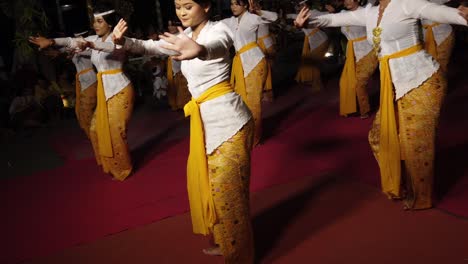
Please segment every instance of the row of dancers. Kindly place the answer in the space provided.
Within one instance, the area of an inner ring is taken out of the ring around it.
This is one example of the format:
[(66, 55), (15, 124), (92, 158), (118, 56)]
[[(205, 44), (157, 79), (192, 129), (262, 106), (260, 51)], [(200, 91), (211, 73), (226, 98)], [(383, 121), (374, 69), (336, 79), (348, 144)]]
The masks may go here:
[[(212, 236), (214, 244), (203, 251), (210, 255), (223, 255), (225, 263), (254, 263), (254, 252), (249, 202), (250, 158), (252, 147), (260, 142), (261, 128), (261, 95), (269, 74), (267, 59), (257, 43), (259, 27), (275, 21), (278, 14), (260, 8), (253, 0), (231, 0), (233, 16), (216, 22), (210, 20), (213, 3), (209, 0), (174, 0), (175, 12), (185, 29), (179, 28), (178, 34), (164, 33), (159, 40), (142, 40), (125, 37), (128, 27), (124, 20), (118, 20), (114, 9), (108, 5), (95, 6), (93, 28), (97, 34), (86, 38), (57, 38), (31, 37), (30, 41), (42, 48), (58, 46), (81, 50), (73, 60), (81, 60), (82, 53), (90, 57), (90, 63), (78, 68), (77, 97), (77, 117), (93, 146), (98, 164), (118, 180), (124, 180), (133, 171), (126, 138), (127, 126), (133, 108), (134, 94), (131, 82), (121, 70), (128, 53), (154, 55), (164, 54), (181, 63), (181, 71), (186, 79), (192, 98), (184, 107), (185, 116), (190, 116), (190, 150), (187, 169), (187, 184), (193, 233)], [(346, 65), (339, 85), (353, 91), (343, 90), (340, 94), (341, 100), (350, 100), (340, 104), (340, 113), (345, 115), (355, 110), (351, 102), (357, 98), (362, 111), (366, 111), (365, 104), (361, 105), (357, 85), (367, 81), (371, 71), (380, 61), (381, 83), (380, 107), (369, 135), (369, 140), (380, 168), (383, 192), (392, 199), (402, 199), (407, 209), (423, 209), (431, 207), (435, 131), (441, 106), (446, 90), (446, 82), (440, 66), (423, 47), (419, 37), (419, 19), (427, 19), (435, 23), (467, 25), (468, 11), (466, 7), (452, 8), (422, 0), (383, 0), (376, 4), (350, 8), (350, 11), (336, 14), (316, 14), (305, 5), (295, 17), (295, 27), (307, 29), (307, 41), (323, 27), (341, 27), (349, 40)], [(364, 36), (371, 46), (371, 51), (366, 53), (359, 43), (365, 44)], [(236, 52), (233, 60), (228, 52), (232, 46)], [(91, 62), (99, 72), (93, 72)], [(361, 73), (360, 67), (370, 67)]]

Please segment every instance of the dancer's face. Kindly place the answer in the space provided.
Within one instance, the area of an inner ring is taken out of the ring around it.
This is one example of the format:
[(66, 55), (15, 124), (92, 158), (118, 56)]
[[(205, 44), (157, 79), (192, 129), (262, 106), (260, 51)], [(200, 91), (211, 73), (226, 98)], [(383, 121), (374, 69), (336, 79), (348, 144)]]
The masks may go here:
[(192, 0), (175, 0), (176, 13), (179, 19), (184, 27), (195, 27), (208, 19), (209, 10), (211, 6), (208, 5), (205, 7), (197, 3)]
[(344, 4), (346, 9), (349, 10), (354, 10), (359, 6), (359, 2), (355, 0), (344, 0)]
[(247, 11), (247, 6), (246, 4), (242, 4), (242, 2), (239, 2), (238, 4), (237, 0), (231, 0), (231, 6), (230, 4), (231, 10), (234, 16), (238, 16), (243, 14), (243, 13)]
[(94, 18), (93, 27), (97, 35), (101, 37), (106, 35), (110, 33), (112, 29), (111, 25), (110, 25), (106, 22), (102, 16), (100, 16)]

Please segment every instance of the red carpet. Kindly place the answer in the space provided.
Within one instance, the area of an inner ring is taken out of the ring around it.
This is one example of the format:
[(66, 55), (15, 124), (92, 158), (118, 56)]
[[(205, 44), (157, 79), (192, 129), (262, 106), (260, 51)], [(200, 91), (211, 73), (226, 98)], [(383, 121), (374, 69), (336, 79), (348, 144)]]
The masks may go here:
[[(93, 161), (91, 147), (77, 127), (66, 127), (51, 134), (51, 143), (65, 160), (64, 166), (32, 175), (5, 180), (0, 187), (0, 203), (5, 212), (0, 224), (3, 236), (0, 246), (4, 249), (0, 259), (0, 263), (13, 263), (39, 256), (44, 256), (71, 246), (95, 240), (104, 236), (186, 212), (188, 208), (185, 178), (185, 167), (188, 150), (187, 122), (182, 120), (181, 113), (137, 111), (129, 130), (129, 141), (136, 166), (135, 174), (124, 182), (116, 182), (102, 172)], [(347, 118), (338, 117), (336, 81), (329, 83), (327, 92), (311, 95), (301, 88), (292, 89), (288, 95), (280, 98), (273, 106), (266, 106), (265, 120), (266, 142), (254, 150), (252, 174), (252, 190), (257, 191), (269, 186), (287, 182), (304, 177), (317, 177), (331, 171), (344, 178), (355, 178), (375, 186), (379, 186), (378, 169), (367, 142), (367, 133), (371, 125), (371, 119)], [(468, 89), (464, 75), (462, 81), (453, 82), (456, 87), (449, 96), (442, 117), (436, 164), (437, 195), (440, 200), (437, 206), (450, 212), (468, 217), (468, 173), (466, 163), (468, 148), (468, 124), (467, 113)]]

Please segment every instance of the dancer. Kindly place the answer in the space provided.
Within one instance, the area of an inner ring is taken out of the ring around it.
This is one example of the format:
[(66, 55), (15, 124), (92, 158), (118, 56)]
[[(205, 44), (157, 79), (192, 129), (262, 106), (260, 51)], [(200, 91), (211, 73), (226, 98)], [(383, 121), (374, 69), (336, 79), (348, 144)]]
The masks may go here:
[[(362, 9), (344, 13), (319, 16), (313, 20), (313, 24), (320, 26), (366, 26), (368, 40), (373, 43), (374, 50), (379, 55), (381, 75), (381, 92), (380, 107), (369, 135), (369, 141), (380, 168), (382, 187), (383, 192), (390, 198), (404, 199), (404, 209), (424, 209), (432, 207), (433, 174), (435, 134), (441, 106), (446, 92), (446, 82), (440, 70), (439, 66), (423, 48), (419, 40), (418, 18), (428, 19), (441, 23), (449, 23), (467, 25), (467, 8), (461, 7), (457, 9), (439, 5), (423, 0), (381, 0), (378, 6), (369, 5)], [(296, 20), (297, 26), (303, 26), (308, 18), (308, 8), (303, 8)], [(403, 159), (407, 182), (402, 191), (401, 160)]]
[(253, 263), (253, 240), (251, 226), (249, 200), (250, 158), (254, 125), (250, 111), (239, 95), (233, 91), (229, 79), (231, 61), (229, 55), (229, 50), (233, 43), (232, 32), (224, 23), (210, 21), (209, 17), (212, 4), (211, 0), (175, 0), (176, 13), (186, 30), (179, 28), (180, 32), (177, 36), (166, 32), (159, 41), (122, 38), (128, 27), (122, 19), (114, 30), (114, 40), (118, 47), (122, 44), (122, 49), (135, 53), (172, 55), (174, 60), (181, 60), (181, 70), (187, 80), (192, 99), (184, 108), (186, 116), (191, 116), (190, 150), (187, 173), (188, 190), (192, 223), (194, 233), (214, 236), (215, 247), (204, 250), (206, 254), (214, 255), (222, 254), (226, 263)]
[(236, 52), (232, 65), (231, 84), (234, 88), (236, 92), (240, 94), (242, 98), (252, 112), (255, 124), (254, 141), (254, 147), (260, 143), (262, 132), (261, 103), (264, 86), (268, 76), (268, 69), (265, 57), (257, 43), (257, 32), (260, 25), (267, 24), (276, 21), (278, 17), (276, 13), (263, 10), (260, 10), (259, 6), (251, 0), (231, 0), (231, 9), (233, 16), (220, 21), (226, 24), (233, 32), (234, 45)]
[[(75, 82), (76, 90), (75, 111), (78, 122), (80, 126), (86, 134), (89, 139), (90, 137), (90, 128), (96, 105), (97, 99), (97, 80), (91, 59), (91, 50), (89, 49), (82, 51), (78, 51), (74, 50), (70, 52), (73, 54), (71, 59), (75, 66), (77, 72)], [(80, 32), (74, 33), (74, 37), (86, 37), (89, 31), (85, 30)]]
[[(346, 51), (346, 60), (340, 80), (340, 115), (345, 116), (357, 112), (356, 98), (359, 106), (360, 117), (364, 119), (369, 117), (370, 108), (367, 87), (368, 82), (378, 65), (378, 59), (371, 45), (367, 40), (366, 28), (361, 26), (345, 26), (340, 29), (348, 40)], [(359, 5), (359, 0), (345, 0), (344, 4), (347, 10), (353, 11), (364, 8)]]
[(111, 53), (102, 50), (109, 50), (114, 46), (112, 42), (112, 30), (117, 21), (117, 15), (112, 7), (107, 4), (97, 5), (94, 11), (94, 21), (93, 26), (97, 35), (91, 36), (85, 39), (79, 38), (63, 38), (49, 39), (42, 37), (31, 37), (30, 41), (38, 46), (42, 49), (53, 45), (65, 47), (72, 49), (82, 48), (85, 43), (89, 43), (88, 47), (93, 48), (91, 55), (91, 60), (98, 70), (97, 77), (98, 82), (97, 89), (97, 107), (91, 122), (90, 129), (90, 136), (94, 150), (97, 162), (103, 169), (107, 173), (111, 173), (116, 180), (123, 181), (131, 174), (133, 168), (127, 141), (127, 127), (133, 108), (135, 95), (133, 87), (129, 79), (122, 71), (122, 66), (126, 59), (125, 53), (117, 50)]
[[(315, 26), (311, 25), (302, 29), (305, 35), (302, 52), (300, 65), (295, 78), (298, 83), (304, 83), (310, 85), (313, 92), (321, 90), (323, 86), (320, 69), (317, 65), (318, 62), (323, 59), (326, 52), (329, 46), (329, 39), (326, 33)], [(311, 18), (328, 13), (325, 12), (321, 12), (317, 10), (309, 10), (308, 8), (309, 16)], [(288, 14), (287, 17), (294, 20), (298, 14)], [(300, 6), (308, 7), (306, 3)]]

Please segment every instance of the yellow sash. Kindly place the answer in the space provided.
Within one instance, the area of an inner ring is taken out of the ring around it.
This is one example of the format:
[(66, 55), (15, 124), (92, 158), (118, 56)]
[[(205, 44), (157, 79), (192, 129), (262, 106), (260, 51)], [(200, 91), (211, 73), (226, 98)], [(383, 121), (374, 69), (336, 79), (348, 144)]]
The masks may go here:
[(81, 89), (81, 83), (79, 79), (79, 76), (92, 70), (94, 69), (92, 68), (87, 68), (77, 73), (76, 72), (75, 81), (76, 92), (75, 101), (75, 111), (77, 118), (78, 120), (79, 118), (80, 101)]
[(236, 54), (233, 59), (232, 69), (231, 74), (231, 78), (230, 82), (232, 86), (235, 90), (241, 97), (245, 102), (245, 100), (247, 96), (247, 94), (245, 86), (245, 82), (243, 68), (240, 56), (240, 54), (258, 46), (259, 45), (255, 42), (251, 42), (242, 47)]
[[(264, 91), (268, 91), (272, 90), (272, 86), (271, 65), (270, 65), (267, 60), (268, 66), (267, 79), (266, 79), (264, 87)], [(272, 35), (268, 34), (264, 36), (259, 38), (258, 39), (257, 41), (260, 48), (265, 55), (267, 55), (268, 52), (264, 42), (264, 40), (271, 36)]]
[(101, 71), (97, 73), (98, 86), (97, 89), (97, 96), (96, 119), (96, 131), (98, 140), (99, 154), (103, 156), (109, 157), (113, 157), (113, 150), (110, 131), (108, 115), (107, 102), (103, 86), (102, 75), (107, 74), (114, 74), (121, 73), (123, 69), (112, 69), (114, 70)]
[(427, 52), (435, 59), (437, 59), (438, 54), (437, 53), (437, 46), (434, 35), (433, 28), (441, 24), (437, 23), (434, 23), (432, 24), (423, 26), (426, 30), (425, 36), (425, 40), (424, 47)]
[(190, 152), (187, 167), (187, 184), (193, 230), (194, 233), (206, 235), (211, 233), (213, 225), (215, 224), (217, 219), (209, 181), (207, 158), (205, 144), (205, 138), (199, 105), (203, 103), (233, 91), (232, 87), (228, 81), (224, 81), (208, 89), (200, 96), (196, 99), (192, 98), (184, 107), (185, 117), (190, 116)]
[(366, 35), (360, 38), (348, 40), (347, 48), (346, 53), (346, 60), (340, 80), (340, 115), (343, 116), (357, 111), (356, 102), (356, 90), (357, 80), (356, 73), (355, 64), (354, 43), (360, 41), (366, 40)]
[(380, 63), (381, 94), (380, 99), (380, 116), (381, 120), (380, 129), (380, 143), (378, 160), (381, 174), (382, 191), (391, 197), (400, 197), (401, 165), (400, 149), (394, 102), (393, 88), (389, 64), (389, 60), (404, 57), (415, 53), (423, 49), (419, 44), (393, 54), (385, 56), (379, 59)]

